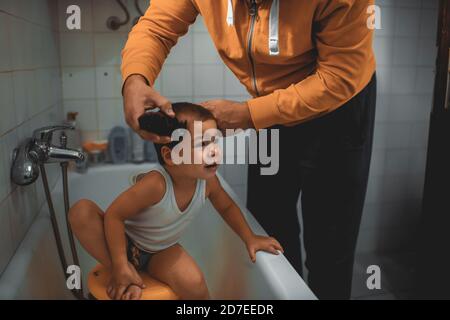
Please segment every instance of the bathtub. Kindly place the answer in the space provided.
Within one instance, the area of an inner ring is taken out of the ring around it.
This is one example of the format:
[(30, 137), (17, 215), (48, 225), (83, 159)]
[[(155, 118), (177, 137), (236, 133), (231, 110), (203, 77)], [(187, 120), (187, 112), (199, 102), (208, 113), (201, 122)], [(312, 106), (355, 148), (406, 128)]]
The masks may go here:
[[(282, 254), (278, 256), (258, 251), (255, 265), (250, 261), (244, 244), (224, 222), (208, 200), (205, 206), (186, 231), (181, 241), (182, 245), (196, 261), (204, 273), (212, 299), (316, 299), (313, 293)], [(52, 232), (47, 207), (44, 206), (12, 260), (0, 278), (0, 298), (13, 299), (73, 299), (65, 284), (64, 276), (60, 267)], [(91, 168), (84, 174), (71, 172), (69, 176), (70, 203), (83, 198), (93, 199), (102, 209), (106, 209), (110, 202), (128, 186), (129, 176), (138, 171), (145, 171), (149, 165), (124, 164), (126, 165), (107, 165)], [(71, 261), (63, 210), (61, 181), (58, 181), (52, 193), (68, 261)], [(253, 231), (258, 234), (266, 234), (256, 220), (245, 208), (227, 183), (219, 177), (224, 188), (241, 208)], [(87, 275), (96, 262), (78, 245), (78, 251), (83, 279), (86, 284)], [(87, 288), (83, 287), (86, 295)]]

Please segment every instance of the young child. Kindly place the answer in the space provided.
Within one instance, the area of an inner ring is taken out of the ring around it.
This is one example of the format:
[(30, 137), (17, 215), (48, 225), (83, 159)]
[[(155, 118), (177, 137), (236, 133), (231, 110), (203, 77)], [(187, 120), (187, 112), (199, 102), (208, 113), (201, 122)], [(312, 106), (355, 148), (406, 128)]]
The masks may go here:
[[(106, 293), (113, 299), (139, 299), (144, 285), (137, 271), (146, 271), (154, 278), (170, 286), (181, 299), (209, 299), (209, 293), (202, 271), (193, 259), (178, 242), (185, 229), (208, 198), (222, 217), (244, 242), (252, 261), (255, 262), (257, 251), (262, 250), (275, 254), (283, 251), (282, 247), (274, 238), (256, 235), (252, 232), (238, 207), (221, 186), (216, 175), (218, 163), (187, 164), (189, 163), (175, 164), (171, 154), (172, 149), (178, 142), (172, 142), (165, 145), (156, 145), (159, 163), (154, 165), (148, 173), (136, 176), (132, 186), (115, 199), (105, 213), (91, 200), (80, 200), (70, 209), (69, 219), (73, 232), (85, 249), (98, 261), (112, 271), (112, 279)], [(188, 103), (175, 103), (173, 107), (177, 121), (185, 126), (190, 133), (191, 143), (191, 160), (197, 153), (203, 160), (203, 152), (206, 147), (212, 160), (217, 157), (220, 151), (214, 142), (203, 141), (202, 137), (195, 137), (193, 133), (194, 121), (201, 121), (203, 134), (207, 129), (217, 129), (216, 121), (209, 111), (200, 106)]]

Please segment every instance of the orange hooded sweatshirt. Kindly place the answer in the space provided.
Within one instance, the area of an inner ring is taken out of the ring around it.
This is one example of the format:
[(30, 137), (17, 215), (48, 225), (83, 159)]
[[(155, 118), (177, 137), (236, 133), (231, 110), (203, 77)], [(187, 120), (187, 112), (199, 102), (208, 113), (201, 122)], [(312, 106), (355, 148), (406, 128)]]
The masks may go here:
[(207, 29), (222, 59), (254, 98), (247, 101), (253, 122), (257, 130), (278, 124), (292, 125), (315, 118), (338, 108), (362, 90), (369, 82), (375, 70), (375, 59), (372, 47), (373, 29), (369, 28), (374, 0), (152, 0), (148, 10), (131, 32), (122, 54), (122, 76), (125, 81), (131, 74), (142, 74), (152, 86), (168, 54), (179, 38), (187, 33), (189, 27), (195, 20), (198, 14), (202, 15)]

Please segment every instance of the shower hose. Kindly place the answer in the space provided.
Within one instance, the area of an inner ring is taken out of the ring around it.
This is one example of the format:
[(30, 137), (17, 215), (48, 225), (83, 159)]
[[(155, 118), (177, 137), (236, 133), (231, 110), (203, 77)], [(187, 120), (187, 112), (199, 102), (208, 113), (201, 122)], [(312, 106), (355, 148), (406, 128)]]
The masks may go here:
[[(67, 262), (62, 242), (61, 234), (59, 230), (58, 224), (47, 177), (46, 170), (44, 164), (39, 165), (45, 193), (45, 194), (49, 210), (52, 227), (54, 235), (56, 241), (57, 249), (60, 261), (66, 280), (68, 279), (67, 271), (69, 266)], [(68, 184), (67, 170), (68, 166), (68, 162), (61, 162), (62, 179), (63, 187), (64, 204), (65, 214), (65, 219), (68, 235), (72, 255), (73, 265), (80, 266), (73, 234), (68, 221), (68, 213), (70, 205), (69, 203)], [(83, 293), (82, 284), (79, 289), (72, 289), (71, 291), (76, 299), (85, 299)]]

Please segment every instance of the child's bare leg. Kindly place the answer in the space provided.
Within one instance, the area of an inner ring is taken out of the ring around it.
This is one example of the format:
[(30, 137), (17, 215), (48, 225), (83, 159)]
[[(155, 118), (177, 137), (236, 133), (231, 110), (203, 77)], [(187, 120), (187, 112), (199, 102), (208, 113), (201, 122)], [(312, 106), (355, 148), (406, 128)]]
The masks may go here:
[[(103, 215), (104, 217), (104, 213), (93, 201), (82, 199), (72, 206), (69, 212), (69, 221), (73, 232), (85, 250), (106, 268), (111, 268), (111, 260), (105, 237)], [(123, 295), (121, 299), (130, 300), (139, 299), (141, 295), (141, 288), (136, 285), (130, 285)]]
[(155, 254), (150, 260), (148, 267), (148, 271), (150, 275), (160, 281), (165, 283), (170, 286), (175, 293), (182, 299), (209, 299), (209, 292), (202, 271), (194, 260), (184, 249), (181, 245), (177, 244)]
[(106, 241), (104, 229), (103, 217), (104, 213), (95, 203), (89, 200), (84, 199), (80, 200), (71, 207), (69, 211), (69, 220), (73, 233), (86, 251), (105, 267), (110, 268), (111, 266), (111, 261)]

